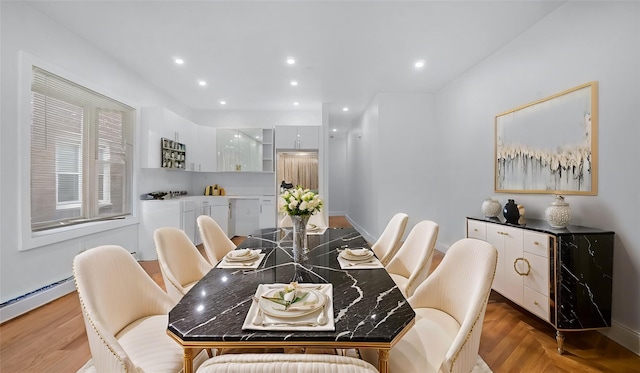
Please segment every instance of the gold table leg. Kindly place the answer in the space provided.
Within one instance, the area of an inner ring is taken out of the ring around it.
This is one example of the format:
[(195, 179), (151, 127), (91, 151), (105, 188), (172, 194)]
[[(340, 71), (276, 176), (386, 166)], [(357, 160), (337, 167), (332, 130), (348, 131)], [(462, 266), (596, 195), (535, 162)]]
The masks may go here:
[(193, 362), (192, 357), (193, 349), (191, 348), (184, 348), (183, 363), (183, 372), (186, 373), (193, 373)]
[(563, 332), (559, 331), (558, 330), (556, 334), (557, 346), (557, 350), (559, 354), (563, 354), (564, 350), (563, 346), (565, 337), (564, 336)]
[(380, 373), (388, 373), (389, 353), (390, 349), (379, 349), (379, 355), (378, 353), (379, 360), (378, 365), (378, 369)]

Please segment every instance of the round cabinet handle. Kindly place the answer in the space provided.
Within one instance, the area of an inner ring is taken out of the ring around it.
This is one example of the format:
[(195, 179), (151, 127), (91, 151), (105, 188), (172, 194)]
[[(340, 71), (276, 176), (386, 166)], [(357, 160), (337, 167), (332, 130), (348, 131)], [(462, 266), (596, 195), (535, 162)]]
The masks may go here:
[(534, 301), (534, 305), (537, 306), (539, 306), (539, 303), (536, 301)]
[(476, 232), (479, 230), (475, 229), (473, 230)]
[(534, 245), (539, 245), (539, 242), (538, 241), (534, 241)]
[[(521, 276), (527, 276), (530, 274), (531, 268), (530, 262), (525, 258), (516, 258), (514, 261), (513, 266), (516, 273)], [(528, 268), (526, 272), (520, 272), (517, 267), (517, 262), (521, 260), (523, 261), (527, 264)]]

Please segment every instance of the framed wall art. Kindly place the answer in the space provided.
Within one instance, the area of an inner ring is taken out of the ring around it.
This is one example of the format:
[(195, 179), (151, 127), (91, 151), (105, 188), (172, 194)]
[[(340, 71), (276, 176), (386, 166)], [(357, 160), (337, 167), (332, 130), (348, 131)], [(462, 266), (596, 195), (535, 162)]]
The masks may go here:
[(590, 82), (508, 111), (495, 117), (495, 192), (566, 194), (597, 195), (597, 147), (598, 89), (597, 82)]

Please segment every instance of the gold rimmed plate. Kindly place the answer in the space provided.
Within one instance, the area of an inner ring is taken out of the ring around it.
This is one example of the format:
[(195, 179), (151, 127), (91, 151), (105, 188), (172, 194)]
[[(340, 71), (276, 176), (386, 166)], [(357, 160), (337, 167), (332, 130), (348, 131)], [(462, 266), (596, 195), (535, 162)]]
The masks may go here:
[(371, 259), (374, 255), (372, 251), (367, 249), (358, 249), (356, 250), (346, 250), (342, 251), (339, 255), (344, 259), (351, 261), (362, 261)]
[(287, 308), (282, 304), (277, 303), (271, 300), (263, 298), (279, 297), (279, 295), (285, 288), (269, 290), (267, 293), (263, 294), (258, 303), (259, 307), (266, 315), (279, 318), (294, 318), (307, 315), (317, 311), (322, 308), (326, 300), (325, 296), (319, 291), (312, 289), (299, 289), (296, 291), (300, 292), (299, 298), (300, 297), (307, 293), (301, 300), (292, 304)]
[(244, 262), (254, 260), (259, 257), (259, 250), (231, 250), (225, 257), (226, 262)]

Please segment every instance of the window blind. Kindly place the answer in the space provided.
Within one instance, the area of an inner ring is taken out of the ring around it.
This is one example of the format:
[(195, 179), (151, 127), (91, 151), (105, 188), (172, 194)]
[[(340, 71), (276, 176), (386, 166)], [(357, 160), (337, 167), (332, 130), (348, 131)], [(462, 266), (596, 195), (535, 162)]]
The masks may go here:
[(117, 101), (34, 66), (32, 85), (31, 170), (31, 215), (32, 231), (54, 228), (61, 226), (123, 216), (131, 213), (131, 161), (132, 153), (131, 138), (134, 109)]

